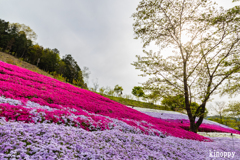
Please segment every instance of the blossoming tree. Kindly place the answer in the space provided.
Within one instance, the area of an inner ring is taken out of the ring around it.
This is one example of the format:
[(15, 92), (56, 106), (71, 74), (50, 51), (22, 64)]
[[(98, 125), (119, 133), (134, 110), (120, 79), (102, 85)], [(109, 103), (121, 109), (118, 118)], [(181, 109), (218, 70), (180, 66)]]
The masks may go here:
[[(143, 47), (148, 46), (151, 42), (155, 42), (159, 46), (160, 50), (157, 54), (152, 51), (143, 50), (146, 56), (137, 56), (138, 60), (132, 64), (143, 72), (142, 76), (149, 75), (151, 76), (148, 81), (144, 83), (145, 88), (155, 90), (157, 89), (163, 97), (168, 97), (174, 95), (183, 94), (185, 99), (185, 104), (190, 123), (190, 131), (196, 132), (203, 120), (206, 105), (211, 95), (221, 92), (223, 88), (228, 86), (228, 80), (239, 77), (240, 65), (239, 59), (240, 55), (240, 37), (239, 33), (240, 27), (239, 21), (240, 10), (239, 6), (226, 10), (218, 6), (209, 0), (142, 0), (139, 4), (135, 12), (132, 16), (134, 20), (133, 28), (137, 38), (141, 38), (143, 42)], [(195, 113), (191, 110), (190, 105), (193, 100), (200, 104)], [(197, 116), (199, 119), (195, 122)]]

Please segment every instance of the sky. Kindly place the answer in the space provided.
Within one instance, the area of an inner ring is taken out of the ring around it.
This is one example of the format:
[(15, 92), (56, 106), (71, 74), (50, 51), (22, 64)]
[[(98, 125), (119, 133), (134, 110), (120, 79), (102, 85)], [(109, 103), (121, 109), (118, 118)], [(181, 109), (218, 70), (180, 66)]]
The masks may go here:
[[(38, 36), (36, 42), (45, 48), (56, 48), (60, 51), (60, 55), (63, 56), (70, 53), (78, 63), (82, 70), (84, 66), (88, 67), (91, 73), (89, 79), (89, 86), (91, 87), (93, 81), (97, 81), (100, 87), (104, 87), (108, 86), (112, 88), (117, 84), (123, 87), (123, 94), (131, 94), (132, 88), (147, 80), (148, 79), (138, 76), (141, 72), (137, 70), (130, 64), (137, 60), (136, 55), (143, 55), (142, 43), (140, 39), (134, 39), (134, 34), (132, 25), (134, 21), (131, 16), (136, 10), (137, 5), (139, 4), (140, 0), (58, 0), (6, 0), (0, 0), (0, 4), (1, 8), (0, 13), (0, 18), (11, 23), (18, 23), (27, 25), (35, 31)], [(239, 5), (239, 2), (231, 4), (231, 0), (217, 0), (218, 4), (227, 8)], [(156, 45), (151, 47), (156, 50)], [(218, 96), (216, 100), (220, 99)]]

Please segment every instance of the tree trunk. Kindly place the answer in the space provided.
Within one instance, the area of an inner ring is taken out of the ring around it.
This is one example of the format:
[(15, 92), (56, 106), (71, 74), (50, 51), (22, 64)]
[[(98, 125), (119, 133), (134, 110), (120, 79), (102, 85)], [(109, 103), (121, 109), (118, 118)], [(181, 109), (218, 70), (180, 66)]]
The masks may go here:
[(191, 121), (190, 119), (190, 131), (196, 133), (197, 133), (197, 129), (198, 129), (197, 125), (195, 123), (195, 119), (193, 117)]
[(195, 122), (195, 117), (193, 117), (190, 106), (189, 97), (187, 82), (187, 74), (186, 76), (187, 70), (186, 72), (187, 68), (187, 64), (186, 60), (183, 64), (184, 74), (183, 80), (184, 84), (184, 90), (185, 104), (187, 112), (190, 122), (190, 131), (195, 132), (193, 133), (197, 133), (197, 128)]
[(196, 124), (197, 130), (199, 127), (202, 123), (204, 116), (205, 109), (206, 103), (207, 102), (203, 102), (200, 106), (200, 113), (201, 113), (199, 118)]
[(9, 50), (10, 51), (12, 47), (14, 42), (15, 42), (15, 39), (13, 37), (7, 44), (6, 50)]
[(26, 49), (27, 48), (25, 48), (21, 57), (22, 58), (25, 53)]

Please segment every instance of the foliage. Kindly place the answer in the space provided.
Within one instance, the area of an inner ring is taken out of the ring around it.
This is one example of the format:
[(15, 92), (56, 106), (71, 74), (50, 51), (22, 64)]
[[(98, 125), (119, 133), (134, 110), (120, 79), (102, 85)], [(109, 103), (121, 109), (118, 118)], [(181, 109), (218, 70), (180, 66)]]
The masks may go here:
[(224, 111), (227, 112), (228, 115), (230, 116), (239, 117), (240, 115), (240, 102), (238, 101), (233, 101), (229, 103), (227, 107)]
[(105, 87), (101, 87), (100, 89), (99, 87), (99, 92), (101, 95), (105, 94), (105, 89), (106, 91)]
[(112, 89), (108, 86), (106, 88), (106, 95), (111, 96), (115, 95), (114, 94), (114, 90)]
[(162, 99), (161, 104), (169, 108), (174, 111), (178, 111), (178, 110), (180, 111), (184, 109), (185, 107), (185, 100), (183, 95), (175, 95), (177, 96), (172, 96), (166, 97)]
[(227, 107), (224, 111), (227, 115), (228, 117), (232, 117), (235, 121), (235, 128), (239, 130), (240, 130), (240, 102), (238, 101), (232, 101), (234, 102), (230, 102)]
[[(180, 94), (180, 95), (165, 97), (162, 99), (161, 103), (162, 105), (167, 107), (174, 111), (178, 111), (182, 112), (184, 110), (186, 111), (185, 103), (185, 99), (183, 95)], [(191, 102), (191, 106), (190, 107), (192, 112), (194, 116), (199, 117), (201, 116), (199, 114), (198, 116), (196, 111), (199, 106), (199, 104), (195, 102)], [(208, 111), (206, 108), (204, 115), (204, 117), (206, 117), (208, 113)]]
[(227, 106), (225, 102), (216, 102), (216, 106), (212, 107), (214, 110), (218, 115), (214, 117), (209, 118), (209, 119), (217, 122), (231, 127), (235, 129), (240, 130), (240, 102), (236, 101), (231, 101), (233, 102), (229, 102), (229, 103)]
[(122, 86), (116, 85), (114, 88), (114, 92), (118, 95), (116, 96), (121, 96), (122, 94), (123, 89)]
[(208, 120), (214, 121), (224, 125), (228, 126), (232, 128), (240, 131), (240, 120), (235, 117), (223, 116), (222, 118), (218, 117), (209, 117)]
[(149, 103), (133, 100), (129, 98), (128, 99), (128, 95), (126, 98), (121, 97), (117, 97), (111, 96), (104, 94), (103, 96), (108, 98), (112, 100), (120, 103), (127, 106), (131, 106), (132, 108), (136, 107), (145, 108), (153, 109), (162, 110), (170, 110), (170, 109), (164, 106), (158, 105), (152, 104), (154, 103)]
[(66, 82), (66, 78), (63, 77), (62, 74), (58, 74), (56, 71), (52, 72), (49, 73), (54, 76), (52, 77), (60, 81), (65, 82)]
[(140, 97), (144, 97), (145, 94), (142, 87), (140, 86), (134, 86), (134, 88), (132, 90), (132, 94), (137, 97), (140, 98)]
[(148, 99), (148, 101), (149, 99), (151, 103), (156, 103), (159, 99), (160, 101), (161, 96), (159, 91), (155, 90), (153, 90), (149, 93), (151, 94), (145, 94), (144, 98)]
[(37, 39), (37, 35), (30, 27), (25, 25), (25, 24), (14, 23), (10, 23), (9, 26), (10, 27), (16, 26), (14, 27), (16, 27), (19, 34), (26, 34), (26, 37), (32, 41), (36, 40)]
[[(240, 36), (239, 38), (240, 24), (239, 18), (240, 12), (240, 5), (228, 10), (218, 7), (210, 1), (197, 0), (189, 1), (185, 1), (177, 0), (173, 1), (161, 0), (142, 0), (139, 4), (136, 11), (133, 15), (134, 21), (133, 28), (137, 38), (143, 39), (143, 47), (148, 46), (152, 41), (159, 45), (160, 51), (156, 53), (144, 51), (147, 56), (137, 56), (138, 61), (133, 63), (135, 67), (143, 72), (142, 76), (152, 76), (144, 85), (144, 88), (151, 90), (158, 90), (163, 97), (180, 94), (184, 95), (186, 108), (191, 124), (190, 130), (197, 133), (197, 128), (201, 125), (204, 115), (206, 105), (211, 95), (223, 91), (224, 86), (227, 89), (231, 87), (239, 76), (240, 64), (239, 62), (240, 58)], [(193, 99), (200, 104), (196, 111), (196, 115), (202, 115), (196, 123), (194, 115), (191, 110), (191, 103)], [(168, 48), (168, 52), (173, 52), (170, 54), (162, 54)], [(224, 83), (229, 80), (232, 83)]]

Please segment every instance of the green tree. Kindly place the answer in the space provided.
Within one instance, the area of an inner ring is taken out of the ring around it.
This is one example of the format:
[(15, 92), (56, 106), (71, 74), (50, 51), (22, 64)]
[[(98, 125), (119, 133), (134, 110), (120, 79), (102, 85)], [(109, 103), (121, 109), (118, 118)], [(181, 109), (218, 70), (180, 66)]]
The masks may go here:
[(219, 117), (220, 119), (220, 123), (223, 124), (223, 117), (225, 114), (225, 110), (227, 106), (226, 107), (226, 102), (222, 101), (218, 101), (214, 103), (216, 104), (215, 105), (211, 107)]
[(31, 41), (35, 41), (37, 39), (37, 35), (30, 27), (25, 25), (26, 24), (13, 23), (9, 23), (10, 28), (11, 27), (15, 26), (13, 27), (16, 27), (19, 34), (25, 34), (28, 40), (29, 38)]
[(140, 86), (134, 86), (134, 88), (132, 90), (132, 94), (138, 98), (139, 100), (140, 97), (144, 97), (145, 95), (145, 94), (142, 87)]
[(64, 61), (62, 60), (60, 60), (57, 66), (57, 70), (56, 70), (58, 74), (62, 74), (63, 75), (66, 71), (66, 65)]
[[(139, 4), (136, 12), (132, 15), (135, 21), (133, 26), (136, 37), (143, 39), (143, 48), (153, 42), (160, 46), (160, 52), (156, 54), (151, 51), (144, 51), (147, 56), (137, 56), (138, 60), (132, 64), (143, 72), (143, 76), (149, 75), (152, 77), (143, 85), (147, 88), (160, 91), (161, 95), (166, 97), (172, 95), (184, 94), (185, 104), (190, 123), (190, 131), (196, 132), (203, 120), (207, 102), (212, 94), (217, 93), (225, 84), (228, 88), (226, 81), (239, 77), (240, 63), (239, 64), (240, 51), (240, 36), (239, 38), (240, 24), (239, 18), (240, 12), (240, 5), (227, 10), (218, 7), (210, 1), (202, 0), (191, 0), (193, 1), (179, 0), (172, 1), (164, 0), (142, 0)], [(191, 103), (193, 99), (200, 103), (195, 113), (191, 110)], [(167, 47), (169, 52), (173, 54), (162, 54)], [(195, 122), (197, 115), (201, 115), (199, 119)]]
[(13, 45), (13, 49), (12, 47), (11, 51), (16, 53), (16, 55), (14, 56), (20, 57), (25, 59), (27, 58), (27, 54), (26, 54), (32, 45), (32, 41), (28, 39), (27, 38), (25, 33), (24, 32), (20, 32), (22, 33), (17, 34), (14, 39), (15, 39), (15, 41)]
[(231, 102), (230, 102), (225, 110), (227, 113), (228, 111), (228, 114), (232, 116), (237, 116), (235, 117), (240, 116), (240, 102), (238, 101), (233, 101)]
[(109, 96), (113, 96), (114, 92), (113, 88), (112, 90), (108, 85), (106, 88), (106, 94)]
[(150, 100), (150, 102), (154, 104), (155, 103), (159, 100), (161, 99), (161, 95), (160, 95), (159, 91), (155, 90), (153, 90), (149, 93), (151, 94), (145, 94), (145, 96), (144, 97)]
[(185, 107), (185, 102), (184, 95), (181, 95), (180, 93), (180, 95), (165, 97), (162, 99), (161, 104), (164, 106), (169, 108), (174, 111), (180, 111), (184, 109)]
[(28, 59), (28, 63), (29, 62), (34, 65), (37, 65), (38, 60), (38, 58), (40, 62), (41, 60), (41, 59), (43, 52), (44, 48), (41, 46), (37, 44), (36, 44), (32, 46), (31, 46), (28, 51), (27, 55)]
[(240, 102), (236, 101), (233, 101), (229, 103), (227, 107), (227, 108), (223, 111), (227, 113), (228, 117), (232, 117), (233, 120), (234, 118), (235, 122), (236, 129), (240, 130)]
[(31, 47), (34, 40), (36, 40), (37, 35), (36, 34), (30, 27), (23, 24), (15, 23), (9, 23), (9, 25), (8, 27), (11, 31), (8, 33), (13, 33), (15, 34), (9, 34), (9, 36), (11, 35), (11, 39), (8, 43), (6, 50), (11, 50), (9, 51), (17, 53), (15, 55), (15, 56), (20, 57), (26, 59), (27, 59), (26, 53), (27, 53), (29, 48)]
[[(39, 68), (43, 69), (44, 70), (49, 72), (53, 72), (57, 70), (59, 62), (60, 62), (60, 57), (58, 53), (59, 52), (54, 52), (57, 50), (52, 50), (48, 48), (44, 49), (40, 58), (41, 60), (39, 64)], [(72, 81), (71, 82), (72, 84)]]
[(106, 88), (105, 87), (101, 87), (100, 89), (99, 87), (99, 92), (101, 95), (105, 94)]
[(116, 96), (121, 96), (122, 94), (123, 88), (121, 86), (117, 85), (114, 87), (114, 92), (118, 95)]
[[(164, 97), (161, 102), (162, 105), (168, 108), (169, 108), (174, 111), (181, 111), (185, 110), (186, 112), (185, 101), (184, 95), (180, 94), (180, 95)], [(200, 117), (202, 115), (197, 115), (196, 111), (199, 106), (199, 104), (195, 102), (191, 102), (191, 103), (190, 107), (193, 114), (196, 114), (196, 117)], [(203, 117), (206, 117), (208, 113), (208, 111), (206, 108), (205, 111), (203, 115), (205, 116)]]
[(82, 75), (82, 71), (80, 71), (82, 70), (78, 71), (78, 75), (77, 79), (73, 79), (73, 82), (71, 82), (75, 85), (79, 86), (79, 87), (87, 89), (87, 84), (85, 83), (84, 82)]
[(65, 55), (62, 59), (63, 63), (64, 62), (66, 67), (65, 68), (63, 75), (63, 77), (66, 77), (69, 83), (73, 83), (73, 80), (77, 81), (78, 80), (82, 81), (83, 82), (84, 82), (83, 79), (82, 75), (81, 70), (74, 58), (69, 54)]
[(53, 49), (45, 48), (45, 49), (41, 46), (37, 44), (33, 45), (34, 40), (36, 40), (37, 36), (35, 32), (28, 26), (24, 24), (14, 23), (10, 23), (0, 19), (0, 49), (8, 53), (14, 53), (14, 56), (24, 58), (22, 59), (32, 64), (36, 65), (40, 68), (50, 73), (55, 77), (63, 81), (67, 80), (69, 82), (73, 84), (83, 88), (87, 88), (87, 84), (83, 81), (83, 74), (81, 70), (77, 63), (70, 54), (65, 56), (61, 59), (59, 54), (60, 54), (59, 50), (55, 48)]
[(1, 48), (5, 48), (6, 46), (7, 38), (9, 34), (8, 35), (9, 26), (8, 28), (9, 22), (7, 22), (3, 20), (0, 19), (0, 46)]
[(4, 37), (4, 42), (5, 40), (4, 47), (3, 45), (4, 50), (9, 52), (10, 51), (13, 49), (13, 46), (15, 42), (18, 35), (17, 29), (16, 26), (9, 27), (8, 25), (8, 29), (4, 32), (6, 33)]

